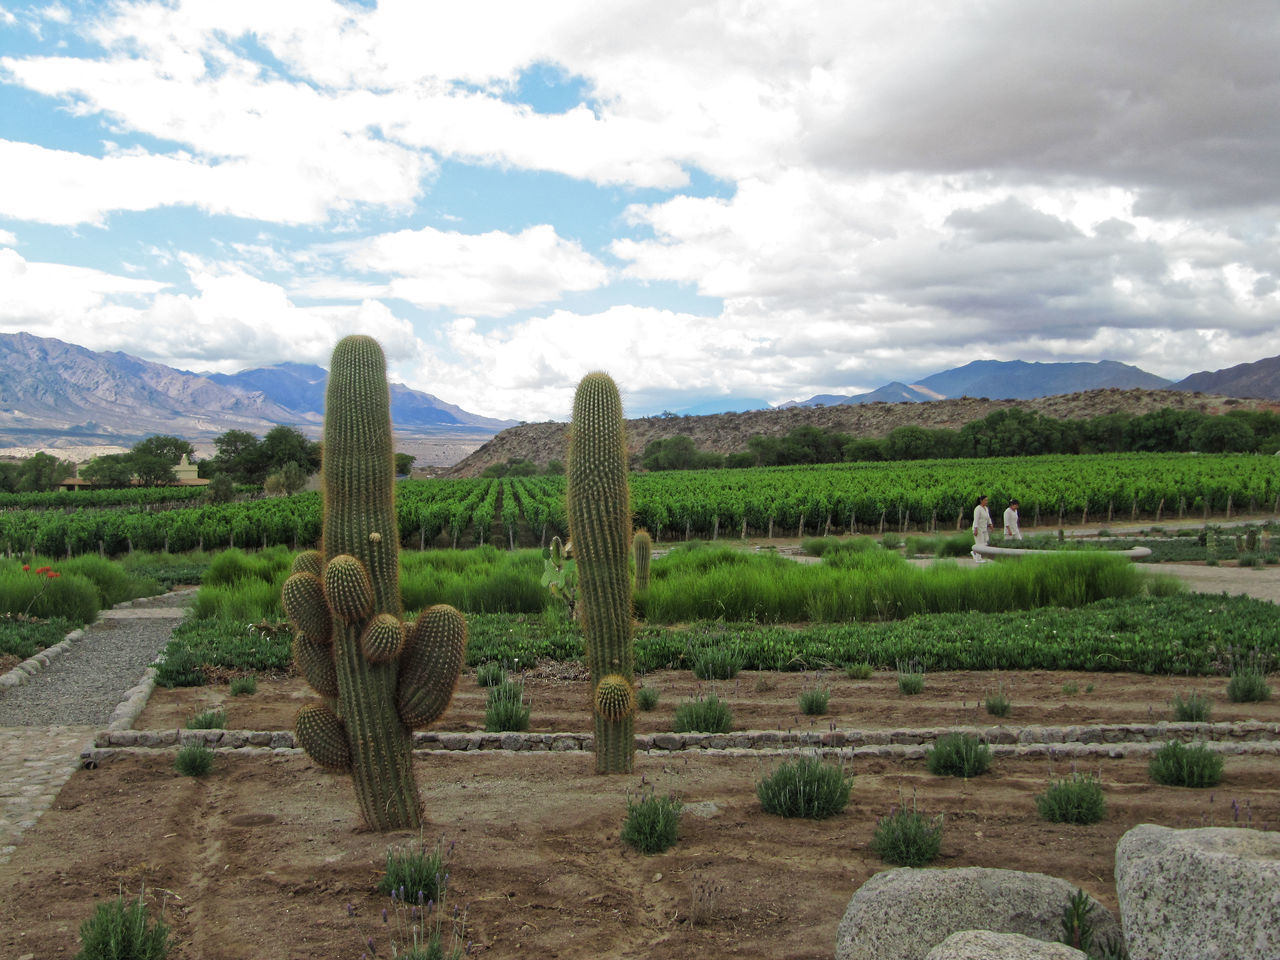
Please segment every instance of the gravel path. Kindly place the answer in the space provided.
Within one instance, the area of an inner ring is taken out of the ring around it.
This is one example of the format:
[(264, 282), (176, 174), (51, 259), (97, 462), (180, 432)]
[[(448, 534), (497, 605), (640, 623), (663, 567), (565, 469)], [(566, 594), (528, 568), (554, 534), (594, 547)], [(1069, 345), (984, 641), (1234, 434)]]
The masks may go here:
[(192, 602), (194, 590), (148, 598), (102, 612), (98, 621), (85, 629), (82, 637), (72, 643), (70, 650), (19, 686), (0, 688), (0, 727), (105, 726), (128, 690), (138, 684), (146, 670), (167, 643), (172, 631), (182, 620), (182, 607)]

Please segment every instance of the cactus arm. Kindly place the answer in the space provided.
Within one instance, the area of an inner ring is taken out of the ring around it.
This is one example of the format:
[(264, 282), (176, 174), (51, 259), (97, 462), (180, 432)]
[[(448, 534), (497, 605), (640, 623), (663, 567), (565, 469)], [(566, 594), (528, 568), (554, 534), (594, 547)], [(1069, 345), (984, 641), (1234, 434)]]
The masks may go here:
[(596, 767), (597, 773), (624, 773), (632, 771), (634, 755), (634, 659), (631, 632), (631, 604), (629, 559), (631, 522), (621, 399), (615, 383), (604, 373), (591, 373), (582, 379), (575, 394), (567, 469), (568, 520), (576, 562), (588, 665), (592, 677)]
[(633, 548), (635, 564), (635, 587), (638, 592), (648, 590), (652, 542), (651, 538), (647, 531), (641, 530), (636, 532), (633, 538)]
[(454, 694), (463, 664), (467, 637), (465, 620), (457, 610), (447, 605), (436, 605), (425, 609), (407, 632), (406, 649), (401, 661), (397, 706), (402, 722), (411, 729), (427, 725), (443, 714)]

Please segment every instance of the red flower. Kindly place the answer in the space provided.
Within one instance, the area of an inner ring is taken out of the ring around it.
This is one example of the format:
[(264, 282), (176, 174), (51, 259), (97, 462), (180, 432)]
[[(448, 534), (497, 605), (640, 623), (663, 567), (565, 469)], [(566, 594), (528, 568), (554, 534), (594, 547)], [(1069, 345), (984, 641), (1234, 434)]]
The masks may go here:
[(48, 566), (38, 567), (36, 571), (37, 574), (46, 573), (52, 569)]
[(22, 568), (24, 572), (31, 570), (29, 564), (23, 564)]
[(51, 578), (55, 578), (60, 577), (60, 573), (52, 570), (47, 573), (47, 577), (51, 579)]

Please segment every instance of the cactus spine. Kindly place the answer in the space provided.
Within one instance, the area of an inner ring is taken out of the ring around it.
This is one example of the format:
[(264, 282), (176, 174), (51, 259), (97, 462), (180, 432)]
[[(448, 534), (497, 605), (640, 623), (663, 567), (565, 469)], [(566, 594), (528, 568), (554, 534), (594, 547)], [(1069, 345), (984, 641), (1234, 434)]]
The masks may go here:
[(607, 374), (597, 372), (586, 375), (575, 392), (567, 467), (568, 522), (578, 573), (588, 666), (591, 673), (596, 773), (624, 773), (632, 771), (634, 752), (634, 662), (631, 631), (631, 601), (629, 559), (631, 521), (621, 399), (616, 385)]
[(647, 531), (641, 530), (636, 532), (633, 538), (633, 547), (635, 567), (635, 590), (640, 591), (647, 590), (649, 585), (649, 574), (652, 549), (652, 540)]
[(299, 743), (319, 765), (350, 772), (365, 823), (375, 831), (420, 827), (421, 804), (411, 765), (412, 729), (435, 720), (451, 700), (462, 665), (466, 638), (465, 620), (453, 607), (437, 606), (424, 611), (413, 625), (402, 624), (398, 577), (398, 530), (393, 501), (394, 462), (385, 361), (381, 348), (370, 337), (354, 336), (340, 340), (334, 351), (327, 391), (323, 455), (324, 501), (323, 550), (300, 553), (283, 591), (284, 608), (295, 628), (294, 654), (300, 670), (325, 701), (302, 708), (295, 725)]

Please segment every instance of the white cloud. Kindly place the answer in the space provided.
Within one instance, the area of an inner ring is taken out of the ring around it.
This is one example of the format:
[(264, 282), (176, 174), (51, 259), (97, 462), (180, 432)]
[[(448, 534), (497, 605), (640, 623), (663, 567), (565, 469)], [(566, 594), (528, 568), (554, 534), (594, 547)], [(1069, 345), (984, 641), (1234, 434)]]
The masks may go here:
[(15, 247), (18, 245), (17, 235), (10, 231), (0, 229), (0, 246)]
[(522, 308), (558, 299), (564, 292), (594, 289), (607, 281), (607, 271), (599, 261), (583, 251), (577, 242), (560, 237), (552, 226), (546, 224), (529, 227), (517, 235), (494, 230), (480, 235), (425, 228), (380, 235), (354, 244), (334, 245), (333, 249), (343, 252), (346, 265), (357, 271), (389, 275), (383, 295), (404, 300), (426, 308), (446, 307), (456, 312), (485, 316), (501, 316)]

